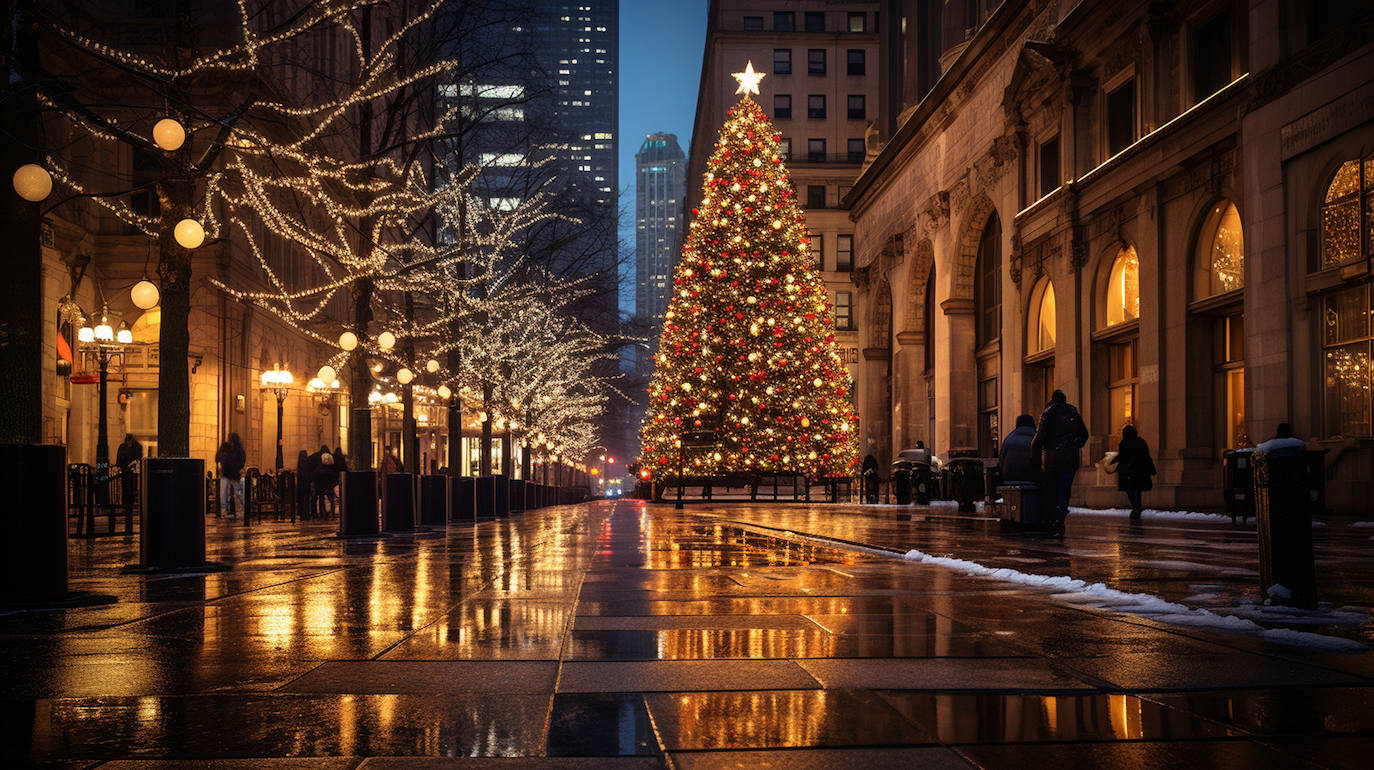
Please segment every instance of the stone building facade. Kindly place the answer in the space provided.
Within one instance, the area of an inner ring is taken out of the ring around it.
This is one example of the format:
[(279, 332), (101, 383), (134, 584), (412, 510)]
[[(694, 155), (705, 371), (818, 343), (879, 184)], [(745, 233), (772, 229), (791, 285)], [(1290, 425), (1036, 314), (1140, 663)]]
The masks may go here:
[[(897, 126), (845, 199), (853, 222), (864, 386), (859, 393), (865, 441), (880, 458), (922, 439), (940, 454), (967, 447), (991, 457), (1019, 413), (1038, 415), (1055, 387), (1080, 406), (1092, 433), (1082, 459), (1093, 464), (1114, 448), (1124, 424), (1134, 424), (1151, 446), (1160, 472), (1147, 506), (1196, 508), (1220, 507), (1221, 451), (1263, 441), (1284, 421), (1326, 454), (1328, 505), (1340, 511), (1368, 510), (1374, 487), (1374, 432), (1371, 428), (1370, 279), (1374, 176), (1374, 47), (1368, 3), (1309, 4), (1290, 0), (1183, 0), (1154, 3), (1038, 1), (944, 5), (892, 1), (887, 15), (902, 20), (902, 34), (891, 36), (898, 86), (926, 80), (928, 88), (892, 87)], [(1088, 466), (1079, 475), (1074, 500), (1089, 504), (1120, 503), (1113, 479)]]

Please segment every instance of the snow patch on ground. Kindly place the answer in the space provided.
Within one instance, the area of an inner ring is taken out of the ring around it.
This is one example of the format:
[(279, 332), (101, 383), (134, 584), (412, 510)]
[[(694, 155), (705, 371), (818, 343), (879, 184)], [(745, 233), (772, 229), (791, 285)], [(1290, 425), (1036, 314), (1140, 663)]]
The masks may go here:
[[(1368, 647), (1355, 641), (1310, 632), (1287, 629), (1267, 629), (1252, 619), (1233, 615), (1220, 615), (1205, 609), (1193, 608), (1149, 594), (1124, 592), (1099, 583), (1090, 584), (1085, 581), (1065, 576), (1050, 576), (1030, 574), (1007, 568), (993, 568), (972, 561), (950, 557), (933, 556), (912, 548), (902, 557), (909, 561), (945, 567), (964, 574), (991, 578), (1026, 586), (1054, 590), (1053, 599), (1138, 615), (1171, 624), (1217, 629), (1254, 634), (1276, 643), (1338, 651), (1365, 651)], [(1339, 613), (1319, 610), (1312, 613), (1330, 619)]]
[(1174, 560), (1152, 560), (1137, 562), (1141, 566), (1152, 567), (1165, 570), (1181, 570), (1191, 573), (1215, 573), (1227, 575), (1251, 577), (1258, 576), (1260, 572), (1238, 567), (1224, 567), (1194, 562)]
[(1362, 527), (1360, 528), (1374, 527), (1374, 520), (1362, 520), (1353, 522), (1348, 526), (1355, 527)]
[[(1229, 523), (1233, 520), (1229, 515), (1220, 513), (1143, 509), (1143, 520), (1160, 519), (1200, 521), (1223, 521)], [(1099, 509), (1076, 507), (1071, 506), (1069, 510), (1070, 514), (1129, 517), (1130, 509), (1120, 508)]]

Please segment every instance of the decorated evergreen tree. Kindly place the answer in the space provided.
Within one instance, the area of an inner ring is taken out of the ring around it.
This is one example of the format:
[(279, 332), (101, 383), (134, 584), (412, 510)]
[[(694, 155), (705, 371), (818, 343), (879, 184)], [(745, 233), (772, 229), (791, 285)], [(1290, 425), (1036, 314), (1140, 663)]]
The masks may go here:
[(751, 62), (737, 77), (743, 97), (728, 113), (704, 176), (700, 209), (695, 208), (678, 266), (649, 390), (650, 403), (642, 431), (642, 465), (660, 476), (677, 474), (679, 435), (708, 429), (718, 432), (715, 448), (686, 452), (688, 474), (793, 473), (815, 477), (851, 474), (857, 463), (857, 418), (848, 395), (853, 387), (835, 344), (832, 315), (823, 281), (809, 257), (809, 240), (793, 184), (780, 155), (778, 134), (760, 106), (750, 98), (763, 75), (753, 71)]

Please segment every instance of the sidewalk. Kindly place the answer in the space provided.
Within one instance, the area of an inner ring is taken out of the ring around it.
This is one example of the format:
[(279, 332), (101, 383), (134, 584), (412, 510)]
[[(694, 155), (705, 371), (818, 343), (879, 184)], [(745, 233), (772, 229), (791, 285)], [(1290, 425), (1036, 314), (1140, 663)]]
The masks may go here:
[(685, 510), (626, 501), (544, 509), (500, 521), (367, 542), (339, 541), (328, 524), (212, 526), (210, 557), (234, 565), (226, 573), (156, 577), (119, 575), (117, 567), (134, 559), (131, 539), (72, 543), (73, 588), (116, 593), (115, 606), (0, 616), (1, 761), (7, 766), (54, 762), (70, 766), (139, 767), (156, 758), (257, 767), (517, 767), (605, 768), (844, 767), (1363, 767), (1374, 748), (1374, 654), (1281, 644), (1257, 634), (1189, 627), (1066, 601), (1057, 592), (767, 527), (931, 549), (977, 547), (980, 559), (1022, 559), (1020, 566), (1110, 569), (1111, 553), (1149, 547), (1114, 533), (1118, 523), (1080, 524), (1066, 543), (1011, 543), (938, 509), (899, 523), (887, 509), (731, 505)]

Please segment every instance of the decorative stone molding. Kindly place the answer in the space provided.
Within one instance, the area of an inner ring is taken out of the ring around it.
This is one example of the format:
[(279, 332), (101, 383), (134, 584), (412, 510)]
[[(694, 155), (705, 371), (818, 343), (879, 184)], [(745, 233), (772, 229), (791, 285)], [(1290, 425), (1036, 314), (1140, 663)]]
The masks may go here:
[(923, 345), (925, 341), (925, 335), (924, 331), (905, 331), (900, 332), (895, 335), (896, 342), (900, 345), (905, 346)]
[(892, 357), (890, 348), (872, 347), (862, 348), (863, 359), (871, 361), (888, 360)]
[(928, 199), (921, 210), (920, 215), (923, 226), (923, 234), (927, 237), (933, 236), (937, 231), (948, 225), (950, 218), (950, 191), (939, 191)]
[(1009, 275), (1015, 285), (1020, 286), (1022, 275), (1022, 266), (1023, 256), (1019, 229), (1014, 228), (1011, 237), (1011, 249), (1008, 262), (1009, 266)]
[(975, 312), (975, 301), (971, 298), (960, 298), (956, 297), (947, 299), (940, 303), (940, 307), (946, 316), (971, 315)]

